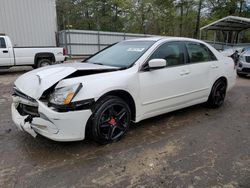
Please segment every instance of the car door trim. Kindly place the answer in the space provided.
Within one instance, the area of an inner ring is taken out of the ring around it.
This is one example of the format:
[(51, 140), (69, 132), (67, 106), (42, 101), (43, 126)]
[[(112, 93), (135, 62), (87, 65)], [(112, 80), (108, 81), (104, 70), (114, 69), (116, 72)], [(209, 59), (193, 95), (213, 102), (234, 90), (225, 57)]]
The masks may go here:
[(190, 92), (185, 93), (178, 95), (168, 97), (164, 98), (151, 101), (143, 103), (141, 104), (143, 105), (147, 105), (160, 102), (165, 101), (167, 100), (176, 98), (191, 94), (207, 90), (209, 89), (209, 87), (205, 87), (207, 88), (204, 88)]

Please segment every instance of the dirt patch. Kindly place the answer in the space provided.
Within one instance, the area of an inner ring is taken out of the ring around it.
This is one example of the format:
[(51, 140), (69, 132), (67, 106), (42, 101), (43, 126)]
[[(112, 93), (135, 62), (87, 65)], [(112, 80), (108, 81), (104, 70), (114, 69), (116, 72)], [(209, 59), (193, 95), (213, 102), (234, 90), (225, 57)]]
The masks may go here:
[[(125, 165), (120, 167), (119, 173), (122, 175), (117, 176), (118, 172), (116, 173), (107, 173), (99, 178), (91, 180), (93, 183), (100, 186), (110, 185), (111, 186), (118, 184), (126, 179), (129, 181), (130, 187), (132, 187), (137, 184), (140, 180), (142, 176), (150, 176), (160, 174), (163, 166), (167, 167), (168, 163), (169, 157), (174, 156), (178, 154), (182, 147), (180, 140), (174, 140), (172, 141), (160, 146), (156, 146), (155, 148), (143, 149), (139, 152), (132, 158), (124, 160), (121, 163)], [(100, 171), (105, 171), (105, 167), (101, 169), (97, 169)], [(129, 180), (127, 179), (129, 176)]]

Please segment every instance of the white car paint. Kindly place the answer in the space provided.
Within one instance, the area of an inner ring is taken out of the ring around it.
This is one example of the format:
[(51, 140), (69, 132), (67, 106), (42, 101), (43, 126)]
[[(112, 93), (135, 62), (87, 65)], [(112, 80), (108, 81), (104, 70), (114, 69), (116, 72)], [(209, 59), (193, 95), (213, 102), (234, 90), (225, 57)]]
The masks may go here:
[[(38, 111), (41, 117), (35, 117), (32, 122), (23, 122), (28, 116), (21, 116), (16, 108), (22, 101), (16, 99), (17, 96), (13, 96), (12, 113), (13, 120), (19, 128), (28, 132), (32, 132), (32, 136), (37, 133), (56, 141), (68, 141), (81, 140), (85, 138), (85, 128), (88, 120), (92, 113), (90, 109), (84, 110), (65, 112), (58, 112), (51, 107), (48, 107), (48, 103), (40, 98), (44, 91), (56, 84), (55, 88), (60, 88), (81, 83), (83, 87), (71, 101), (74, 102), (91, 99), (97, 100), (110, 91), (119, 90), (125, 91), (131, 95), (135, 103), (136, 112), (134, 122), (138, 122), (144, 119), (207, 101), (213, 85), (218, 78), (223, 77), (227, 79), (227, 90), (231, 89), (235, 84), (236, 74), (234, 67), (234, 63), (232, 59), (224, 56), (212, 47), (204, 42), (192, 39), (171, 37), (167, 38), (162, 37), (135, 39), (129, 41), (153, 41), (154, 43), (130, 68), (123, 70), (119, 70), (115, 67), (83, 63), (64, 64), (41, 68), (27, 73), (18, 78), (15, 82), (15, 87), (24, 94), (33, 99), (38, 106)], [(218, 60), (200, 63), (190, 63), (178, 66), (168, 67), (161, 69), (149, 71), (143, 71), (142, 68), (144, 64), (155, 50), (161, 45), (170, 41), (195, 42), (203, 44), (210, 49)], [(67, 78), (67, 77), (78, 70), (101, 70), (110, 69), (115, 71)]]
[(55, 58), (55, 62), (61, 62), (65, 61), (65, 56), (63, 53), (63, 48), (52, 47), (48, 48), (47, 47), (35, 48), (37, 47), (31, 48), (32, 47), (26, 48), (14, 48), (9, 37), (4, 35), (0, 35), (0, 40), (4, 40), (6, 47), (4, 47), (4, 48), (0, 46), (0, 68), (3, 67), (7, 67), (25, 65), (34, 65), (35, 63), (35, 56), (38, 54), (45, 53), (49, 53), (53, 54)]

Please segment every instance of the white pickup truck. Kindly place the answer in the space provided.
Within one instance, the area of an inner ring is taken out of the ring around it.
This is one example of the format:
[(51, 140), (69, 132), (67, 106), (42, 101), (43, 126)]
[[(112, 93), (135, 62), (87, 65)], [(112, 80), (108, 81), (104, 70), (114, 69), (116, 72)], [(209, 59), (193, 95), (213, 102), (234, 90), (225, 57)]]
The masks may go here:
[(10, 38), (7, 36), (2, 34), (2, 36), (0, 33), (0, 68), (9, 68), (13, 66), (20, 66), (25, 65), (25, 66), (29, 65), (35, 68), (41, 67), (53, 64), (54, 63), (60, 63), (65, 61), (66, 59), (66, 50), (63, 48), (59, 48), (55, 47), (51, 48), (46, 48), (42, 47), (34, 48), (29, 47), (25, 48), (13, 47)]

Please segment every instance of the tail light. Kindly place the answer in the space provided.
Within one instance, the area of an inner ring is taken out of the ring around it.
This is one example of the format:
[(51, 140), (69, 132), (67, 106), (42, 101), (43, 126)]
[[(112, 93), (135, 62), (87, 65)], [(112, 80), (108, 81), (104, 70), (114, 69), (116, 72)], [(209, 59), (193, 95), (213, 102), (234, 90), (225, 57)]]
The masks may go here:
[(63, 48), (63, 55), (66, 56), (67, 54), (67, 49), (65, 48)]

